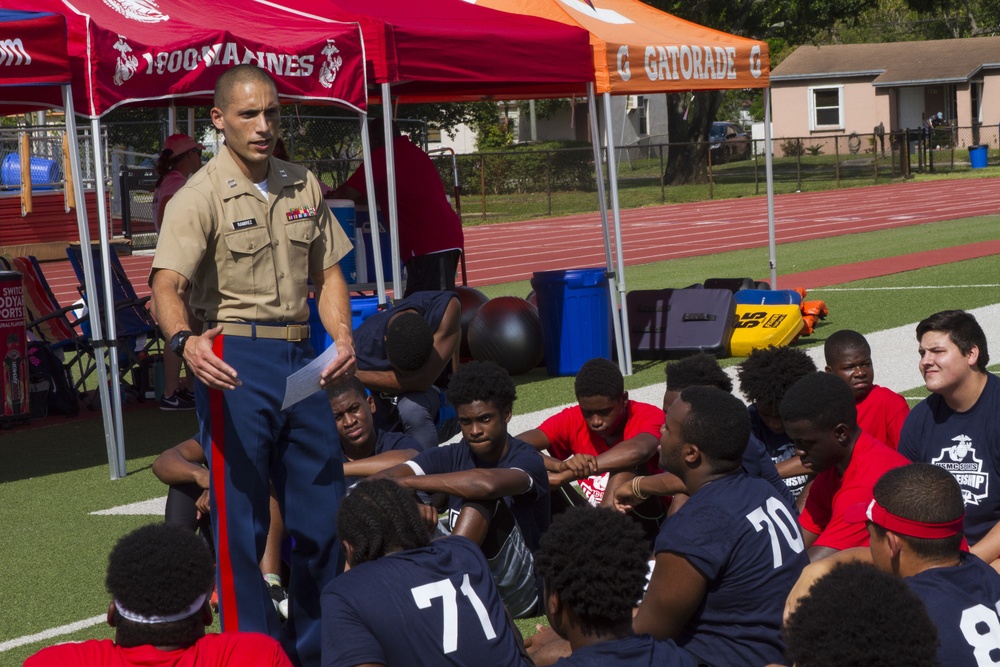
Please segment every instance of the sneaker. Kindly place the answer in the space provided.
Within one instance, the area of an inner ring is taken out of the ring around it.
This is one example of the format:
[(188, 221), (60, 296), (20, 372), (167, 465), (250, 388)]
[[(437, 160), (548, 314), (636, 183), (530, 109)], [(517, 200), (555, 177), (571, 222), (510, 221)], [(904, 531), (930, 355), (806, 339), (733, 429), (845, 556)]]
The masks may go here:
[(282, 619), (287, 619), (287, 590), (276, 584), (268, 584), (268, 591), (273, 602), (276, 610)]
[(186, 388), (182, 387), (176, 390), (186, 399), (193, 403), (195, 402), (195, 394)]
[(195, 402), (185, 397), (178, 388), (171, 396), (163, 396), (160, 400), (160, 409), (166, 411), (195, 410)]

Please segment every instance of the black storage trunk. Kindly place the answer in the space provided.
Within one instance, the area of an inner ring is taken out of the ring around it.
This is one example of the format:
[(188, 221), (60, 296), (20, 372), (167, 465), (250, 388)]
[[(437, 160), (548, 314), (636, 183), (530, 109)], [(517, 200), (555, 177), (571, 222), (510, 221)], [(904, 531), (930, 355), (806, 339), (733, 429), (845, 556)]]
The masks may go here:
[(735, 317), (736, 306), (733, 293), (726, 289), (664, 289), (660, 290), (639, 290), (628, 293), (626, 303), (629, 321), (629, 340), (633, 357), (639, 359), (666, 359), (679, 358), (702, 351), (720, 357), (728, 356)]

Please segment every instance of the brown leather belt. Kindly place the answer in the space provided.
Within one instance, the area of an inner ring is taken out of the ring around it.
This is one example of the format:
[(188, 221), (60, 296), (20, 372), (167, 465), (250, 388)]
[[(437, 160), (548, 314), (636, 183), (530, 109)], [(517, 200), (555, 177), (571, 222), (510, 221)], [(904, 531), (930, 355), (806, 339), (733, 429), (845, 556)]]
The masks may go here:
[(255, 324), (231, 322), (215, 322), (211, 326), (222, 326), (224, 335), (253, 338), (280, 340), (295, 342), (308, 339), (310, 335), (310, 326), (306, 324), (273, 325), (265, 324)]

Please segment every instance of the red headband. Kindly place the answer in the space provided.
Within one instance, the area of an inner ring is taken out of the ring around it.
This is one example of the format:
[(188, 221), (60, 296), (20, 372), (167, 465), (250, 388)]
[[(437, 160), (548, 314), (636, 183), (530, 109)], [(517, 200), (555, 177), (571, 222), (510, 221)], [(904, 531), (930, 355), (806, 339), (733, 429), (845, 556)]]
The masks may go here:
[(903, 535), (917, 538), (934, 539), (941, 539), (951, 537), (962, 533), (964, 526), (964, 511), (962, 516), (952, 521), (940, 523), (933, 523), (911, 520), (892, 514), (874, 500), (867, 507), (866, 515), (867, 519), (887, 530)]

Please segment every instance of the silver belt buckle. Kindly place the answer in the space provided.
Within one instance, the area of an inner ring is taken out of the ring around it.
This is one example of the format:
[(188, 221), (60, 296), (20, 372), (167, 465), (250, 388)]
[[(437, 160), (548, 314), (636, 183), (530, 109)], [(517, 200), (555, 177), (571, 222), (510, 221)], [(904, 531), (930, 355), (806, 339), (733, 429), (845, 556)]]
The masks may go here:
[(307, 325), (294, 324), (286, 326), (286, 340), (289, 342), (297, 342), (303, 340), (303, 330), (307, 331)]

